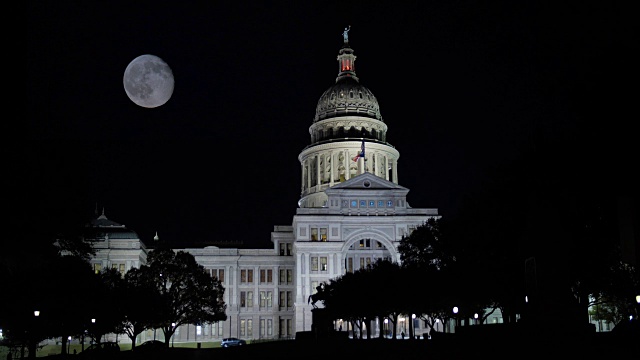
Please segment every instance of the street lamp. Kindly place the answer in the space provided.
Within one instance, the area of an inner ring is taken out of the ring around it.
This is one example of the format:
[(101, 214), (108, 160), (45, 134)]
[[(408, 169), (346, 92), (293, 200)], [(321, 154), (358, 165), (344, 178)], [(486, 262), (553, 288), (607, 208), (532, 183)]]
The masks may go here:
[(37, 317), (39, 317), (40, 313), (40, 311), (36, 310), (34, 312), (34, 316)]
[(415, 333), (415, 320), (416, 316), (417, 315), (413, 314), (411, 316), (411, 321), (409, 325), (410, 334), (412, 335), (411, 338), (412, 339), (414, 339), (416, 334)]
[(477, 326), (478, 317), (479, 317), (478, 313), (475, 313), (474, 316), (475, 323)]
[(173, 330), (172, 336), (171, 338), (172, 344), (172, 348), (174, 347), (174, 343), (175, 329), (175, 323), (174, 321), (171, 325)]
[(457, 306), (454, 306), (452, 310), (454, 315), (455, 322), (455, 326), (458, 327), (459, 325), (459, 319), (458, 315), (459, 309)]
[(389, 319), (387, 318), (385, 318), (384, 321), (384, 333), (385, 337), (388, 337), (389, 335), (388, 327), (388, 323)]
[(72, 338), (71, 336), (68, 336), (67, 354), (71, 353), (70, 352), (70, 345)]

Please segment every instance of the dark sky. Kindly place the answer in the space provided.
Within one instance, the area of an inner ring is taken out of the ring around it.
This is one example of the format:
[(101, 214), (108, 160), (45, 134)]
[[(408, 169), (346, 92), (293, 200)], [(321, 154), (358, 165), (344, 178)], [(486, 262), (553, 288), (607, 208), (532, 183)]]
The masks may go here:
[[(27, 8), (27, 68), (26, 109), (15, 110), (17, 129), (9, 137), (9, 197), (13, 228), (45, 232), (90, 219), (97, 204), (112, 219), (136, 231), (144, 242), (151, 242), (156, 230), (161, 238), (181, 245), (226, 240), (268, 246), (273, 225), (290, 225), (300, 196), (300, 165), (296, 157), (310, 141), (309, 130), (320, 95), (335, 82), (338, 71), (336, 56), (342, 44), (342, 30), (350, 24), (349, 40), (357, 58), (356, 72), (361, 82), (376, 95), (388, 130), (387, 140), (400, 151), (399, 183), (409, 189), (409, 203), (414, 207), (439, 208), (443, 216), (455, 216), (461, 197), (477, 188), (494, 166), (513, 160), (535, 146), (537, 139), (560, 143), (599, 178), (626, 177), (639, 156), (633, 153), (638, 117), (639, 50), (637, 6), (629, 2), (447, 1), (145, 2), (29, 1)], [(126, 97), (122, 80), (126, 66), (139, 55), (154, 54), (169, 64), (176, 80), (172, 99), (156, 109), (141, 108)]]

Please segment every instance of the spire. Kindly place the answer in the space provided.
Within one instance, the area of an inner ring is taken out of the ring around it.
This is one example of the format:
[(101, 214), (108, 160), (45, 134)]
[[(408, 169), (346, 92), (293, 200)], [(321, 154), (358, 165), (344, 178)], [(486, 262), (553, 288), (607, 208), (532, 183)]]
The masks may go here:
[(102, 213), (98, 218), (99, 219), (107, 219), (106, 215), (105, 214), (105, 210), (103, 206)]
[(350, 47), (348, 41), (348, 33), (350, 29), (350, 24), (349, 27), (345, 29), (343, 33), (344, 45), (340, 50), (337, 58), (339, 65), (339, 73), (336, 82), (348, 77), (353, 79), (359, 81), (355, 73), (355, 65), (354, 65), (356, 57), (353, 53), (353, 51)]

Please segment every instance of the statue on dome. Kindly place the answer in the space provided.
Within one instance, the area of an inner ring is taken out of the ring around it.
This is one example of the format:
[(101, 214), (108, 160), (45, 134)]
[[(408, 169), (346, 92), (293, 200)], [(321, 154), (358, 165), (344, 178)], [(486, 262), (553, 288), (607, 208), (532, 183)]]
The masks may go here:
[(349, 27), (344, 30), (342, 34), (344, 39), (344, 43), (348, 43), (348, 33), (350, 30), (350, 24)]

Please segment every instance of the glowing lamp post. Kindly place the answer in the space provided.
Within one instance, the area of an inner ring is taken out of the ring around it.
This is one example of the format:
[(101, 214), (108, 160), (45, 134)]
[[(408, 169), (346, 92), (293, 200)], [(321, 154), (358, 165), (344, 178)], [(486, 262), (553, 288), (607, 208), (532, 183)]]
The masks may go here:
[(475, 313), (474, 315), (474, 319), (476, 326), (477, 324), (479, 315), (477, 314), (479, 313)]
[(175, 327), (175, 323), (174, 321), (171, 325), (174, 331), (172, 334), (171, 340), (172, 342), (172, 348), (174, 347), (174, 343)]
[(459, 308), (456, 306), (454, 306), (452, 310), (454, 315), (455, 323), (455, 324), (457, 328), (460, 324), (459, 323), (459, 318), (458, 314), (459, 312)]

